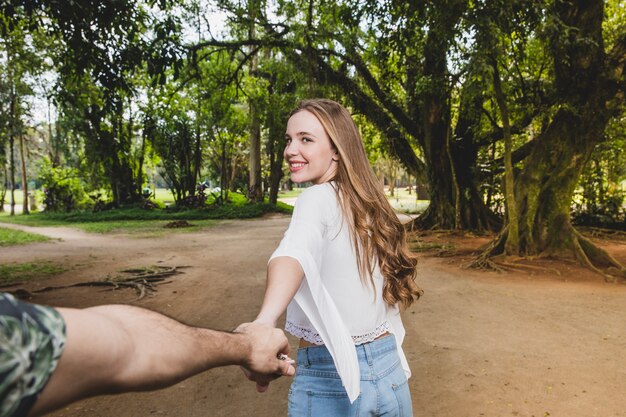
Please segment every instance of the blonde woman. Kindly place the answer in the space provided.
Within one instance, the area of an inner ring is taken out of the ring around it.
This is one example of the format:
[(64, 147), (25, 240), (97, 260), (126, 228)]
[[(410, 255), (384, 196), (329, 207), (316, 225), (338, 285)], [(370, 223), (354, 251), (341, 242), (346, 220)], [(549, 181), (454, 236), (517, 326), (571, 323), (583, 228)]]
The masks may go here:
[[(299, 195), (288, 230), (269, 262), (266, 292), (256, 321), (274, 326), (283, 312), (287, 309), (286, 330), (300, 338), (295, 378), (289, 392), (289, 416), (412, 416), (412, 407), (407, 378), (410, 374), (401, 346), (405, 334), (398, 307), (410, 305), (421, 295), (415, 281), (416, 260), (406, 246), (403, 228), (389, 204), (369, 165), (358, 129), (347, 110), (336, 102), (324, 99), (303, 100), (292, 113), (287, 125), (284, 155), (294, 183), (310, 182), (315, 184)], [(260, 391), (265, 390), (270, 380), (252, 377)]]

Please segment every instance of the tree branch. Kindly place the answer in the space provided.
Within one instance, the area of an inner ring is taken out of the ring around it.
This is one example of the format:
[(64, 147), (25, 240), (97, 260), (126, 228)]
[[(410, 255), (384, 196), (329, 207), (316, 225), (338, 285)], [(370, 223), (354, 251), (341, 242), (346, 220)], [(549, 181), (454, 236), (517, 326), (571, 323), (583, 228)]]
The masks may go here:
[(381, 132), (385, 133), (390, 152), (401, 161), (412, 174), (420, 176), (424, 176), (427, 171), (424, 163), (418, 159), (406, 137), (397, 126), (396, 122), (389, 115), (386, 110), (365, 93), (357, 83), (343, 73), (332, 68), (320, 55), (313, 53), (311, 57), (315, 60), (316, 65), (316, 69), (324, 79), (338, 86), (341, 86), (351, 100), (352, 104), (374, 124)]
[(333, 50), (323, 49), (318, 49), (320, 52), (340, 58), (348, 64), (353, 65), (357, 72), (363, 79), (365, 83), (371, 90), (375, 96), (380, 102), (406, 131), (414, 137), (419, 137), (419, 132), (415, 123), (398, 104), (394, 102), (391, 98), (382, 88), (379, 82), (373, 75), (360, 55), (355, 50), (351, 55), (342, 54)]

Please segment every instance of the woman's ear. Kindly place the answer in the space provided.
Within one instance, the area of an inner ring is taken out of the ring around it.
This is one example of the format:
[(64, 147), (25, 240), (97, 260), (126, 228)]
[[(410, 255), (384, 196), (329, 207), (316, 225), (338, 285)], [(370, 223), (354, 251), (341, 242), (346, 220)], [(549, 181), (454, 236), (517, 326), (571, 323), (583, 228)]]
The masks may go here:
[(338, 151), (335, 151), (335, 153), (333, 157), (332, 158), (333, 161), (338, 162), (340, 158)]

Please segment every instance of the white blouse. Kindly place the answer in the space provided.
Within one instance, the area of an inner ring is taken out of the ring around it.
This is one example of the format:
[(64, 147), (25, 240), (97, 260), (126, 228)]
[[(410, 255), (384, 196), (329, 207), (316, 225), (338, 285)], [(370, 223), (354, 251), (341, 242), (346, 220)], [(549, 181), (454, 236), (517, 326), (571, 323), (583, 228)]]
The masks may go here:
[(328, 348), (351, 402), (357, 398), (360, 392), (360, 374), (355, 345), (372, 341), (385, 332), (389, 332), (395, 335), (403, 368), (409, 378), (411, 372), (401, 347), (405, 333), (398, 306), (389, 306), (382, 297), (383, 278), (377, 265), (374, 272), (374, 287), (368, 280), (365, 284), (360, 278), (349, 226), (343, 221), (341, 210), (333, 182), (311, 186), (298, 197), (290, 224), (279, 246), (269, 260), (283, 256), (294, 258), (301, 264), (306, 277), (288, 307), (285, 329), (292, 334), (314, 344), (324, 344)]

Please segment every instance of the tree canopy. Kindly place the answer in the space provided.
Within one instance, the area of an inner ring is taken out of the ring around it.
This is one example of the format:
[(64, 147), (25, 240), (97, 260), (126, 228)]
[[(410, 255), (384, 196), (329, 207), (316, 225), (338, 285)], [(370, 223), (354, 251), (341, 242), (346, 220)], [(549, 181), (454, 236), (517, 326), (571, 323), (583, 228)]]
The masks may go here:
[[(580, 235), (571, 222), (625, 228), (624, 192), (625, 173), (626, 6), (618, 0), (466, 1), (283, 0), (74, 1), (32, 0), (1, 3), (2, 69), (0, 127), (0, 161), (4, 167), (4, 195), (16, 185), (16, 145), (39, 130), (46, 146), (44, 167), (72, 169), (89, 190), (105, 189), (115, 206), (139, 201), (148, 172), (159, 172), (180, 201), (196, 194), (198, 182), (208, 178), (220, 188), (220, 200), (228, 201), (228, 190), (240, 189), (254, 202), (266, 197), (275, 203), (278, 190), (286, 180), (282, 168), (282, 135), (289, 111), (300, 98), (323, 96), (344, 102), (358, 120), (373, 161), (379, 158), (397, 161), (421, 189), (428, 190), (429, 207), (408, 228), (440, 228), (500, 232), (497, 239), (477, 264), (485, 264), (494, 254), (573, 256), (592, 268), (613, 268), (623, 273), (623, 267)], [(29, 103), (48, 102), (48, 119), (28, 112)]]

